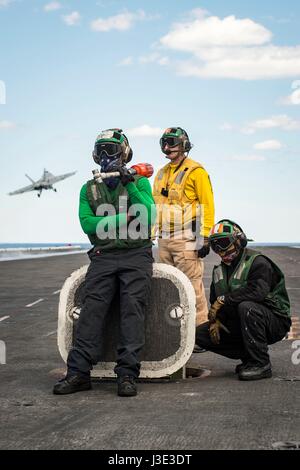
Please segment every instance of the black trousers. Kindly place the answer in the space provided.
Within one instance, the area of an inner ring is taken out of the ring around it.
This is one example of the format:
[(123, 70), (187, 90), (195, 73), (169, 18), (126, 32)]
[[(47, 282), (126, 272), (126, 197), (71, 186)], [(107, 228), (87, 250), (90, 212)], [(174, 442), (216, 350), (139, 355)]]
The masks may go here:
[(227, 308), (223, 307), (218, 316), (219, 320), (229, 329), (230, 335), (222, 330), (220, 334), (221, 337), (220, 344), (216, 345), (212, 343), (209, 333), (209, 326), (208, 322), (201, 325), (196, 329), (196, 344), (201, 347), (208, 350), (229, 358), (236, 359), (240, 359), (244, 362), (257, 366), (265, 366), (269, 361), (268, 348), (268, 344), (273, 344), (283, 339), (290, 328), (291, 322), (290, 318), (281, 317), (273, 313), (270, 309), (263, 305), (255, 302), (244, 301), (235, 308)]
[(105, 319), (118, 287), (120, 299), (120, 325), (117, 352), (117, 364), (114, 372), (119, 376), (130, 375), (138, 378), (140, 369), (139, 354), (145, 342), (144, 314), (146, 304), (149, 298), (151, 285), (153, 257), (151, 248), (136, 248), (138, 249), (121, 250), (107, 253), (103, 252), (99, 254), (95, 253), (90, 254), (91, 263), (86, 274), (86, 287), (84, 303), (78, 322), (76, 341), (68, 356), (68, 375), (79, 374), (89, 375), (92, 366), (97, 364), (99, 357), (99, 352), (103, 335)]

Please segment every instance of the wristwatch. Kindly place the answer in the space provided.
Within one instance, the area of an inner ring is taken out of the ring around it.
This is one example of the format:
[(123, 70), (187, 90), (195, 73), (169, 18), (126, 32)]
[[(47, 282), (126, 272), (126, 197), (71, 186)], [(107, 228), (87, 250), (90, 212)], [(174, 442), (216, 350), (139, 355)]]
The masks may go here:
[(223, 295), (219, 296), (218, 295), (217, 300), (218, 302), (223, 305), (225, 304), (225, 296)]

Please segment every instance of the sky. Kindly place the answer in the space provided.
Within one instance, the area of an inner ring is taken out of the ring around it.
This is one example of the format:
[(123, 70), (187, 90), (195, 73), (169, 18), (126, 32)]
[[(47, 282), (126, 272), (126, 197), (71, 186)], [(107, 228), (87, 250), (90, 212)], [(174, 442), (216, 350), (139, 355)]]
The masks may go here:
[[(185, 128), (194, 146), (189, 156), (200, 162), (209, 173), (214, 189), (217, 222), (221, 218), (231, 218), (241, 225), (248, 236), (259, 242), (300, 242), (299, 192), (300, 148), (300, 3), (293, 0), (270, 0), (245, 2), (241, 0), (178, 1), (142, 0), (121, 1), (109, 0), (0, 0), (0, 243), (35, 242), (86, 242), (87, 238), (81, 229), (78, 218), (78, 203), (81, 186), (90, 179), (95, 165), (91, 156), (96, 135), (103, 129), (120, 126), (126, 133), (134, 152), (133, 163), (150, 162), (156, 171), (167, 162), (159, 147), (159, 139), (163, 130), (171, 125)], [(45, 190), (40, 199), (33, 193), (8, 197), (9, 192), (29, 184), (25, 172), (36, 181), (45, 169), (55, 174), (77, 171), (76, 175), (56, 185), (57, 193)]]

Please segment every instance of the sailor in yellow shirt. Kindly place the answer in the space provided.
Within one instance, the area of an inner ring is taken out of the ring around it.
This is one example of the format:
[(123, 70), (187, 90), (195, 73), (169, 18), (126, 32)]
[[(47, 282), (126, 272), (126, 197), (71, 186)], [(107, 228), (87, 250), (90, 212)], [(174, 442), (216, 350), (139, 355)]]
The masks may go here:
[(153, 191), (153, 195), (157, 206), (157, 225), (159, 256), (161, 262), (175, 266), (187, 275), (193, 285), (196, 296), (196, 327), (207, 321), (208, 310), (203, 281), (204, 264), (202, 259), (209, 254), (208, 238), (210, 230), (214, 224), (214, 201), (212, 188), (209, 176), (201, 164), (187, 157), (192, 147), (186, 131), (179, 127), (167, 128), (160, 141), (162, 151), (170, 161), (156, 174)]

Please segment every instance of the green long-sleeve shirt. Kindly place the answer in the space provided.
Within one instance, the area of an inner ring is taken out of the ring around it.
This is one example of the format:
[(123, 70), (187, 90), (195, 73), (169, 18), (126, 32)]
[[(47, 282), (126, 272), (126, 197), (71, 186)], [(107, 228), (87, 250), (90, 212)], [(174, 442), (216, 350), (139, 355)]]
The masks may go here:
[[(127, 214), (123, 213), (107, 216), (96, 216), (93, 211), (89, 203), (87, 196), (87, 186), (85, 183), (82, 187), (80, 194), (79, 213), (80, 224), (84, 232), (88, 235), (92, 235), (96, 234), (98, 224), (101, 222), (111, 225), (116, 224), (117, 228), (127, 224)], [(152, 213), (153, 224), (155, 221), (155, 204), (152, 195), (151, 185), (148, 179), (144, 177), (138, 179), (136, 186), (133, 182), (127, 183), (126, 188), (131, 204), (141, 204), (145, 206), (147, 210), (148, 220), (149, 224), (151, 220), (151, 211)], [(116, 190), (111, 190), (113, 197), (116, 192)]]

